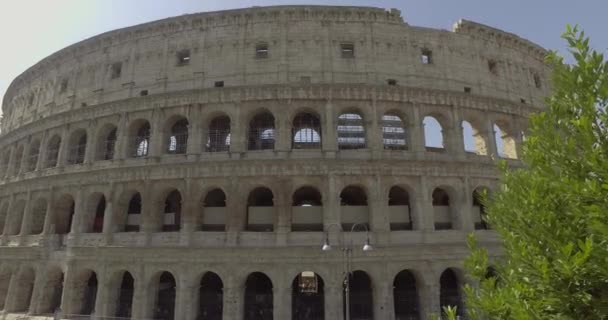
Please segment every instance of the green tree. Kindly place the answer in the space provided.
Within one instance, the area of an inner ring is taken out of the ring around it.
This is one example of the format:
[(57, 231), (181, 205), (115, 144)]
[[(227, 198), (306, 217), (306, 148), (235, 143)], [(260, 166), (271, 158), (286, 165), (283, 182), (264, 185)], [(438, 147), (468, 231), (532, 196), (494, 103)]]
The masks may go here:
[(589, 39), (576, 27), (568, 27), (562, 37), (567, 41), (575, 63), (568, 65), (555, 52), (549, 53), (548, 60), (553, 69), (552, 96), (547, 99), (547, 110), (531, 116), (529, 134), (523, 148), (523, 160), (525, 167), (521, 169), (509, 169), (503, 164), (502, 188), (487, 201), (488, 208), (487, 221), (500, 235), (504, 244), (504, 256), (500, 261), (492, 262), (494, 276), (488, 276), (488, 256), (486, 251), (477, 245), (471, 236), (469, 244), (473, 250), (466, 267), (478, 285), (465, 287), (467, 312), (470, 319), (594, 319), (608, 319), (608, 114), (606, 109), (608, 101), (608, 66), (603, 55), (589, 48)]

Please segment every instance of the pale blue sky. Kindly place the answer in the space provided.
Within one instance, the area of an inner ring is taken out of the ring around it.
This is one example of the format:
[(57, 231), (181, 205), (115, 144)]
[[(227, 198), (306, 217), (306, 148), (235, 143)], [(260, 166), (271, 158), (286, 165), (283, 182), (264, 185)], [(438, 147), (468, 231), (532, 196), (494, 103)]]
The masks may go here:
[(412, 25), (449, 29), (461, 17), (518, 34), (547, 48), (564, 50), (564, 42), (558, 38), (567, 23), (579, 23), (592, 38), (595, 47), (604, 51), (608, 45), (606, 14), (608, 10), (608, 0), (581, 0), (577, 1), (553, 0), (381, 0), (374, 1), (368, 0), (297, 0), (224, 0), (220, 1), (196, 0), (0, 0), (0, 38), (2, 42), (0, 53), (0, 96), (4, 95), (6, 88), (16, 76), (46, 56), (73, 43), (106, 31), (176, 15), (197, 12), (266, 5), (303, 4), (371, 6), (400, 9), (406, 21)]

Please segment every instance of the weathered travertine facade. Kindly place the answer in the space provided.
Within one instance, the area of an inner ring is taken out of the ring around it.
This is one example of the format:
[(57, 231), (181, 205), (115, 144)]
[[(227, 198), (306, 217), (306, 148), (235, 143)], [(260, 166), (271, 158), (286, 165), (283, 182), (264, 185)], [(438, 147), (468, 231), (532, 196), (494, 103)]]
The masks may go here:
[[(517, 36), (469, 21), (460, 21), (452, 32), (406, 25), (399, 11), (359, 7), (279, 6), (186, 15), (109, 32), (67, 47), (33, 66), (14, 81), (4, 98), (0, 140), (0, 305), (7, 320), (23, 315), (49, 315), (60, 307), (62, 314), (92, 314), (96, 317), (166, 318), (185, 319), (269, 319), (343, 319), (342, 285), (344, 262), (341, 246), (353, 242), (351, 268), (352, 314), (360, 319), (424, 319), (442, 305), (458, 303), (466, 234), (475, 231), (481, 243), (498, 255), (500, 245), (495, 233), (481, 221), (482, 207), (474, 200), (476, 191), (496, 189), (498, 173), (494, 163), (502, 156), (515, 167), (529, 113), (542, 109), (542, 99), (548, 92), (548, 68), (543, 62), (545, 50)], [(428, 136), (433, 121), (440, 123), (443, 145), (432, 145)], [(372, 251), (361, 251), (366, 232), (343, 232), (339, 229), (363, 231), (369, 226)], [(301, 293), (305, 279), (317, 283), (316, 293)], [(465, 150), (464, 134), (473, 134), (474, 149)], [(326, 231), (335, 250), (321, 251)], [(494, 130), (501, 129), (497, 144)]]

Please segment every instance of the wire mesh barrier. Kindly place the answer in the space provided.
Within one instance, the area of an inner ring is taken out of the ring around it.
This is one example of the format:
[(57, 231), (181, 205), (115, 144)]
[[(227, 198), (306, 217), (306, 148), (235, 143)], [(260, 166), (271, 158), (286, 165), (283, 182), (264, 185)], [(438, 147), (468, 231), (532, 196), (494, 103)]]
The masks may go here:
[(38, 162), (39, 155), (36, 151), (36, 153), (32, 154), (28, 157), (28, 161), (27, 164), (26, 169), (28, 172), (33, 171), (36, 169), (37, 162)]
[(80, 144), (80, 143), (75, 146), (71, 147), (69, 150), (68, 163), (71, 164), (80, 164), (84, 162), (85, 153), (86, 149), (86, 143), (84, 144)]
[(185, 154), (187, 150), (187, 146), (188, 134), (187, 132), (182, 132), (171, 135), (169, 138), (169, 142), (167, 152), (171, 154)]
[(207, 152), (226, 152), (230, 150), (230, 130), (222, 129), (209, 129), (207, 137), (207, 142), (205, 148)]
[(394, 150), (407, 150), (406, 139), (406, 133), (404, 125), (402, 120), (399, 116), (393, 115), (383, 115), (382, 120), (383, 144), (385, 149)]
[(101, 143), (100, 148), (98, 151), (101, 156), (100, 157), (101, 160), (110, 160), (114, 158), (116, 139), (107, 139), (109, 140), (105, 140)]
[(361, 149), (366, 147), (366, 136), (363, 118), (359, 114), (351, 113), (347, 113), (339, 116), (337, 130), (337, 140), (339, 149)]

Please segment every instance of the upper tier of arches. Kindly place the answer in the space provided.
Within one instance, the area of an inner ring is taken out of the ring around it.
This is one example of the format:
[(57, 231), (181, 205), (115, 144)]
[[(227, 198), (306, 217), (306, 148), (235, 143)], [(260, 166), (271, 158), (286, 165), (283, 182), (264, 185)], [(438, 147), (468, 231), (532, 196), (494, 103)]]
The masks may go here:
[(506, 100), (517, 103), (524, 102), (540, 108), (548, 91), (548, 67), (543, 61), (545, 50), (517, 36), (469, 21), (461, 21), (452, 33), (404, 24), (399, 12), (375, 8), (285, 6), (281, 7), (257, 8), (197, 14), (168, 19), (114, 31), (77, 43), (45, 59), (17, 78), (11, 85), (3, 101), (2, 131), (6, 132), (48, 116), (111, 101), (117, 101), (141, 96), (196, 89), (283, 84), (330, 84), (363, 83), (375, 85), (418, 87), (467, 93)]

